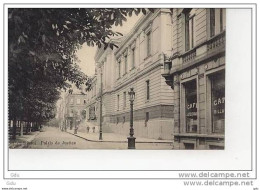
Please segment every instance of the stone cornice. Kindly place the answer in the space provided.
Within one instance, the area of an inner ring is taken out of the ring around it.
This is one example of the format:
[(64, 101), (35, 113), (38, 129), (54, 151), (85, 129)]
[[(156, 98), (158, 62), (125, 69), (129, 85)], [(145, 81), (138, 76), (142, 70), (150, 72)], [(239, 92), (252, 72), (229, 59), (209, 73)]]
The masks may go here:
[[(95, 52), (94, 60), (97, 62), (99, 62), (99, 60), (104, 54), (108, 54), (109, 52), (114, 51), (109, 47), (108, 46), (106, 50), (104, 50), (104, 46), (102, 44), (102, 47), (97, 49), (96, 54)], [(107, 43), (113, 43), (118, 45), (119, 44), (123, 37), (116, 39), (112, 39)]]
[(215, 138), (224, 139), (224, 135), (222, 134), (208, 134), (192, 133), (175, 133), (174, 136), (181, 137), (195, 137), (210, 138)]
[(170, 71), (170, 75), (174, 75), (185, 71), (189, 69), (204, 63), (217, 57), (220, 57), (225, 55), (225, 47), (221, 47), (217, 49), (217, 50), (207, 54), (203, 57), (199, 59), (197, 59), (187, 64), (183, 65), (181, 65), (177, 68), (175, 68)]

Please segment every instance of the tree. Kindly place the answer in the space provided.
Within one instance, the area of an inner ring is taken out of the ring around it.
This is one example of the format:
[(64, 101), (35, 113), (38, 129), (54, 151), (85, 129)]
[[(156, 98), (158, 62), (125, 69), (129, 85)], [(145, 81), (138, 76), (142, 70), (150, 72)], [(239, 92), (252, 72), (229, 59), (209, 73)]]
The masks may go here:
[[(69, 82), (73, 83), (78, 87), (84, 83), (88, 87), (91, 85), (90, 80), (79, 68), (75, 63), (78, 60), (75, 54), (78, 48), (85, 42), (90, 46), (95, 46), (109, 48), (117, 47), (117, 45), (109, 42), (109, 38), (123, 34), (111, 30), (113, 25), (121, 25), (127, 20), (127, 16), (131, 16), (134, 12), (137, 16), (140, 12), (147, 13), (148, 9), (133, 8), (125, 9), (110, 9), (106, 8), (102, 9), (95, 9), (77, 8), (69, 9), (23, 8), (10, 8), (8, 11), (8, 45), (9, 103), (9, 120), (13, 120), (15, 124), (17, 120), (27, 120), (41, 122), (46, 121), (54, 117), (54, 112), (55, 104), (59, 97), (59, 90), (70, 88)], [(14, 132), (17, 126), (14, 125)], [(14, 139), (16, 132), (13, 133)], [(148, 10), (153, 11), (153, 9)]]

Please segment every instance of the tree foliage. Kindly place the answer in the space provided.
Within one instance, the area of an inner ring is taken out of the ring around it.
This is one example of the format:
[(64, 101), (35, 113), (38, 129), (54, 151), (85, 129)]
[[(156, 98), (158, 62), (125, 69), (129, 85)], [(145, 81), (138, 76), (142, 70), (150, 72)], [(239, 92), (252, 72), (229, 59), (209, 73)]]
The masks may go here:
[(80, 69), (75, 63), (77, 61), (76, 52), (84, 42), (90, 46), (107, 47), (113, 48), (118, 46), (108, 42), (111, 37), (123, 35), (118, 32), (112, 30), (112, 26), (123, 25), (123, 22), (127, 20), (127, 16), (134, 14), (138, 15), (140, 13), (146, 14), (147, 11), (153, 11), (153, 9), (129, 8), (122, 8), (114, 9), (106, 8), (102, 9), (70, 8), (8, 8), (8, 73), (9, 87), (9, 119), (12, 120), (45, 121), (52, 119), (55, 115), (55, 104), (59, 97), (59, 90), (70, 88), (69, 82), (73, 83), (78, 87), (83, 84), (89, 86), (90, 80)]

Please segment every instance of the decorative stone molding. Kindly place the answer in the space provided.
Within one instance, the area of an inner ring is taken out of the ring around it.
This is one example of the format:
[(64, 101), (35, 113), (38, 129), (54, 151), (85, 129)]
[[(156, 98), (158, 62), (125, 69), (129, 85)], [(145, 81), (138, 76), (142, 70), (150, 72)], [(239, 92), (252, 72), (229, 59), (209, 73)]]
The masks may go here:
[(123, 56), (127, 56), (128, 54), (128, 48), (126, 48), (123, 54)]
[(145, 28), (144, 30), (143, 28), (144, 33), (146, 34), (151, 31), (152, 27), (153, 20), (151, 20)]
[(199, 79), (204, 78), (204, 73), (200, 74), (198, 76)]

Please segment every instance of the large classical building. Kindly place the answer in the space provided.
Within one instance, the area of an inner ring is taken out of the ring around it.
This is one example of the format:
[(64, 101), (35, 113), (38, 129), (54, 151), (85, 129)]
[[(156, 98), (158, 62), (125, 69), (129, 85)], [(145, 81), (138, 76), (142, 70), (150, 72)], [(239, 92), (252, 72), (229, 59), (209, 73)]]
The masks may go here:
[(129, 97), (128, 93), (130, 88), (134, 88), (135, 93), (134, 108), (134, 128), (136, 137), (144, 137), (158, 139), (173, 139), (173, 127), (174, 123), (173, 116), (173, 93), (171, 87), (166, 84), (162, 75), (164, 71), (164, 54), (170, 55), (172, 50), (172, 18), (171, 13), (169, 9), (157, 9), (153, 14), (151, 12), (144, 16), (137, 22), (128, 35), (123, 38), (116, 41), (119, 48), (112, 50), (108, 48), (105, 50), (102, 48), (97, 51), (95, 58), (97, 64), (98, 78), (102, 78), (102, 115), (103, 131), (123, 134), (128, 136), (129, 132), (129, 119), (130, 114)]
[[(134, 110), (134, 137), (144, 137), (156, 139), (170, 139), (174, 141), (174, 149), (224, 149), (225, 117), (225, 51), (226, 9), (195, 9), (189, 8), (185, 9), (156, 9), (153, 13), (149, 12), (140, 18), (128, 34), (122, 38), (110, 40), (119, 47), (115, 49), (98, 49), (95, 56), (96, 66), (96, 73), (92, 80), (92, 88), (83, 99), (84, 103), (78, 110), (86, 110), (86, 120), (98, 126), (102, 125), (102, 131), (129, 135), (130, 109), (128, 93), (132, 87), (135, 91)], [(66, 111), (68, 118), (69, 126), (73, 126), (73, 120), (69, 120), (68, 114), (72, 115), (73, 106), (71, 105)], [(68, 98), (67, 106), (71, 98), (77, 103), (78, 95)]]
[(164, 65), (164, 72), (162, 76), (165, 77), (167, 84), (172, 87), (174, 96), (174, 149), (224, 149), (225, 117), (225, 32), (226, 24), (225, 9), (173, 9), (172, 22), (173, 31), (172, 40), (173, 44), (171, 56), (166, 58)]

